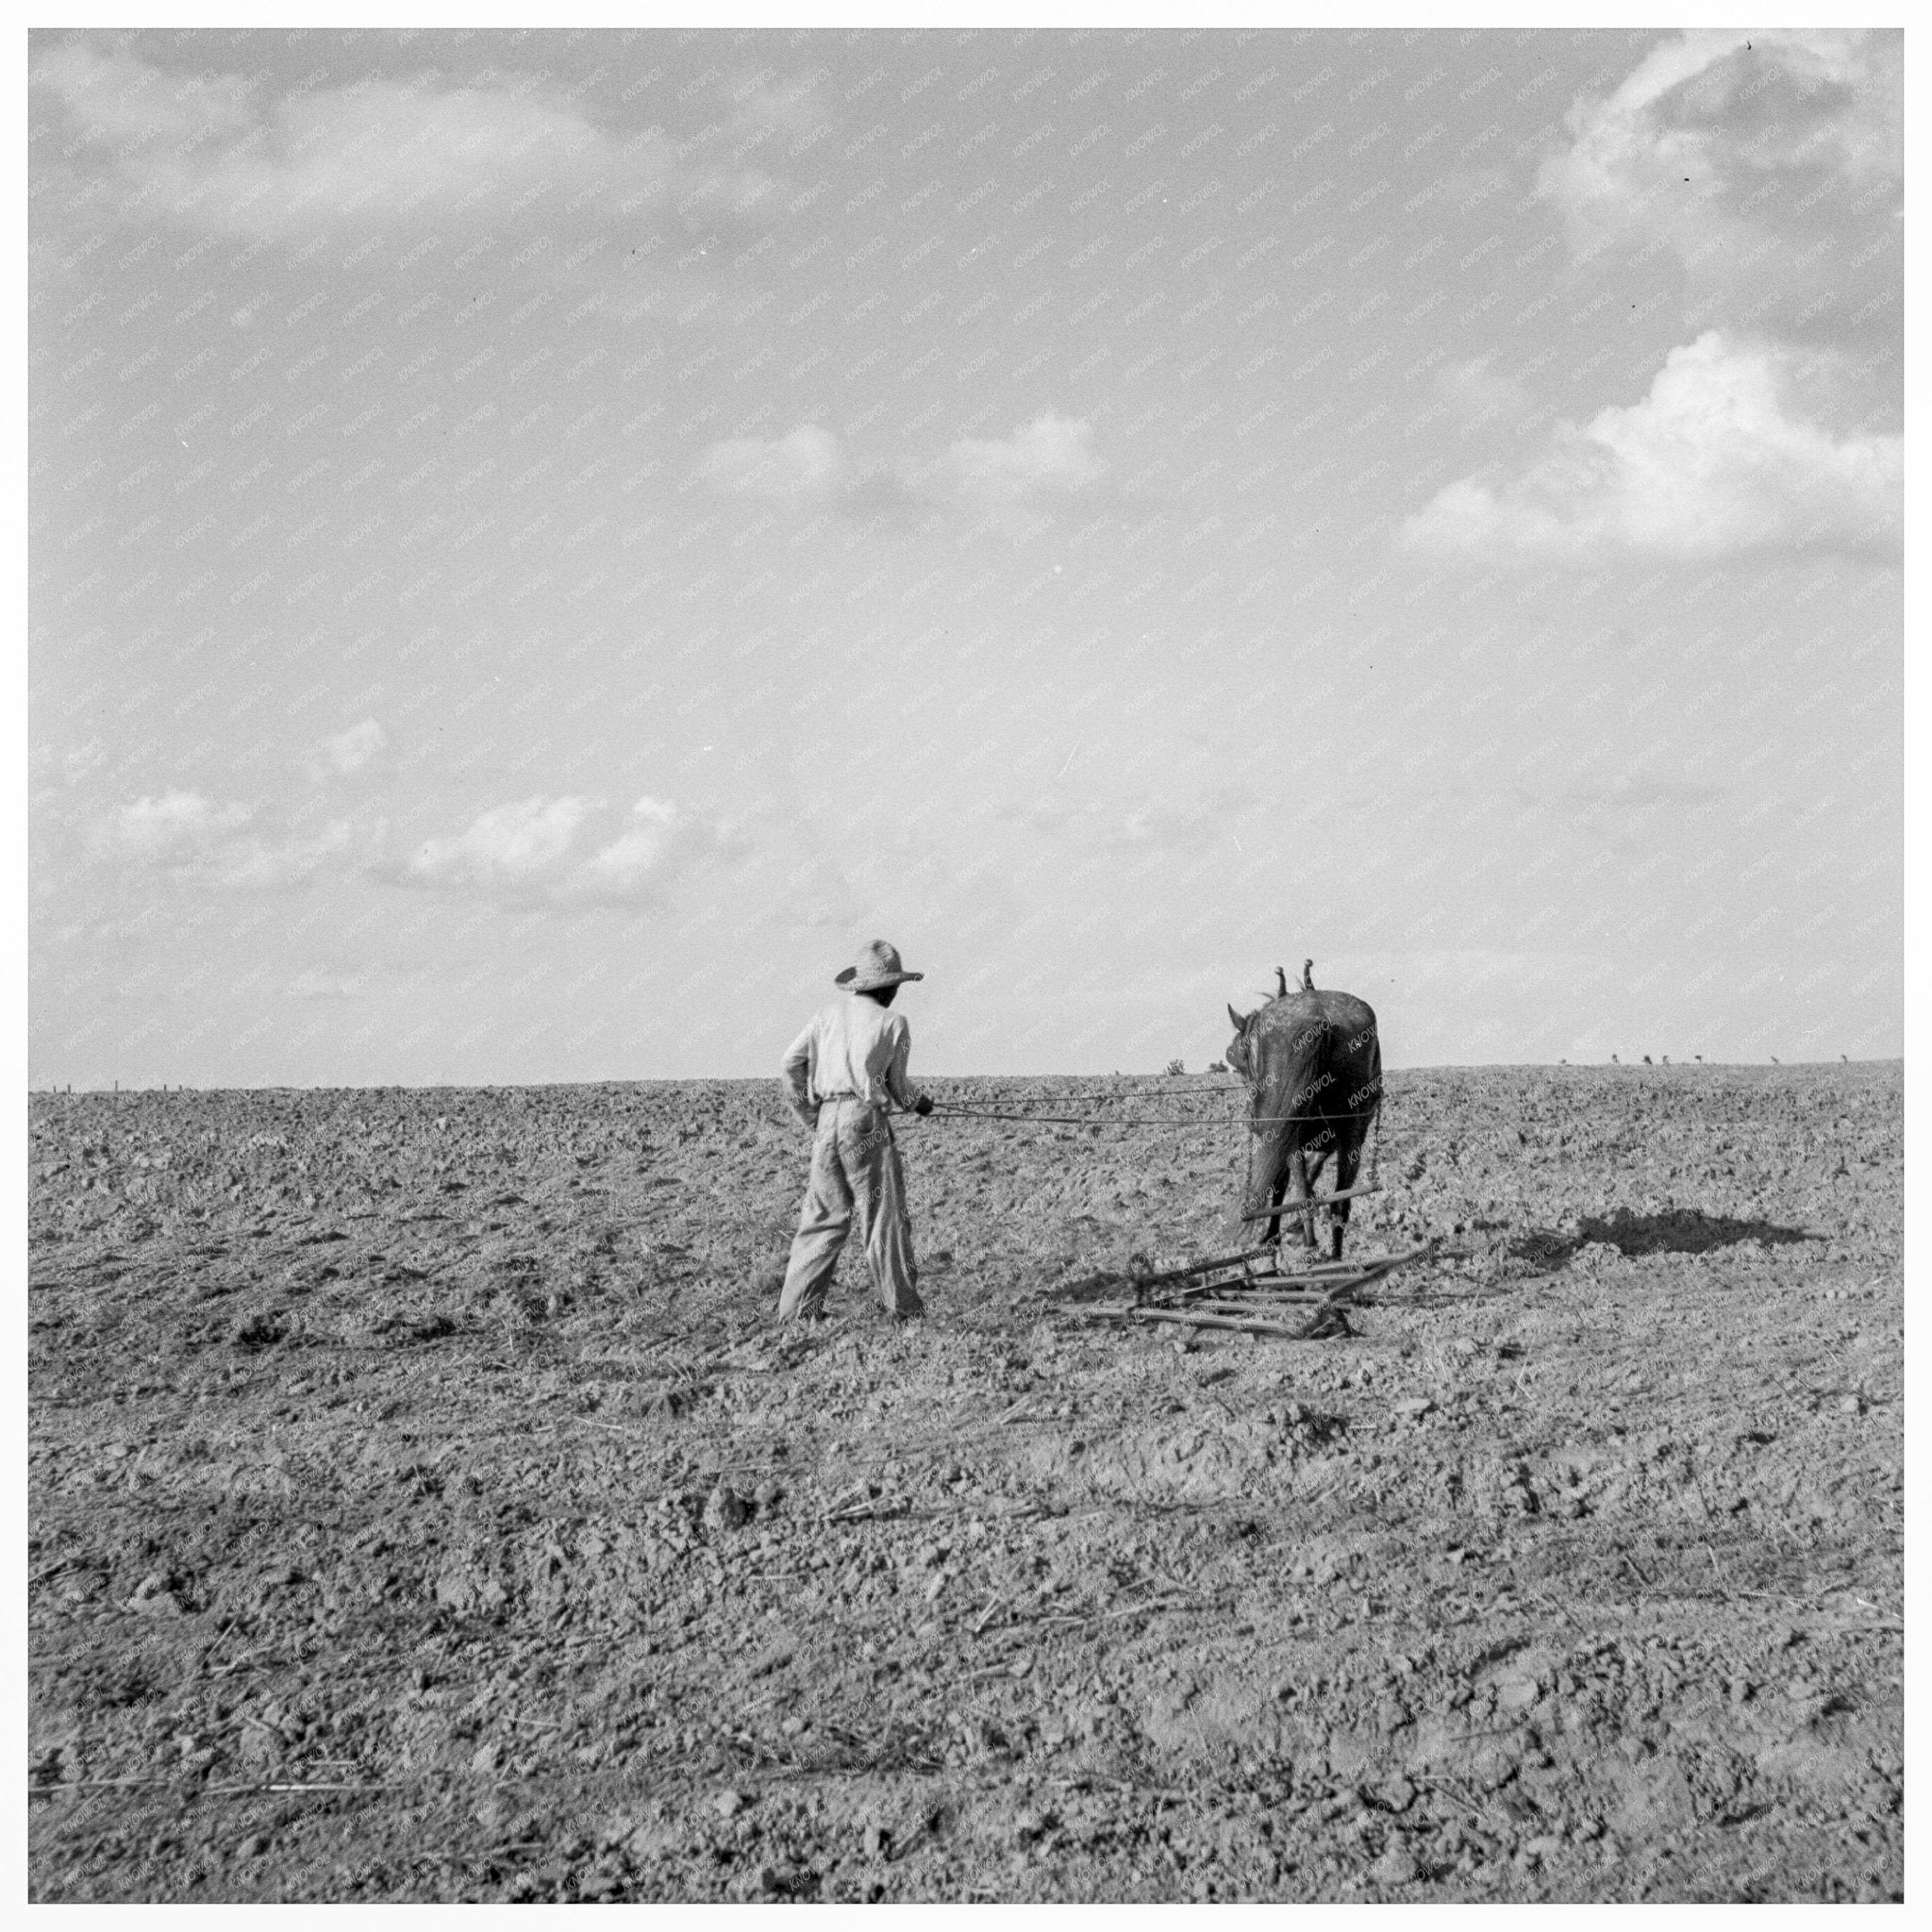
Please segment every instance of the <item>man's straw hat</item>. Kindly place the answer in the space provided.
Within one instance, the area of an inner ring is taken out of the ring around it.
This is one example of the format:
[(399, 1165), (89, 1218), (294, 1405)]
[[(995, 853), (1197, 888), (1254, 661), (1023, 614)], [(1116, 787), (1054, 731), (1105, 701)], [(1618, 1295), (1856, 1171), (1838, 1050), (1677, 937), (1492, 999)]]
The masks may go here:
[(922, 979), (924, 974), (903, 970), (898, 951), (887, 941), (874, 941), (862, 950), (858, 964), (837, 974), (835, 982), (858, 993)]

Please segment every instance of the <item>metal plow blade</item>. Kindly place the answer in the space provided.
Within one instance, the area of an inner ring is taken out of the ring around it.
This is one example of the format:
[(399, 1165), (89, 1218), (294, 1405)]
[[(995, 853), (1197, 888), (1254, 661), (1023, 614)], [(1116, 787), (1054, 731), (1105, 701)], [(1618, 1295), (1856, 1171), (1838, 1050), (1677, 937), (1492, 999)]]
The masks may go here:
[(1280, 1249), (1265, 1247), (1161, 1272), (1130, 1274), (1132, 1300), (1089, 1307), (1090, 1317), (1232, 1329), (1306, 1341), (1350, 1333), (1344, 1310), (1366, 1287), (1435, 1252), (1435, 1241), (1393, 1255), (1361, 1257), (1354, 1260), (1283, 1267)]

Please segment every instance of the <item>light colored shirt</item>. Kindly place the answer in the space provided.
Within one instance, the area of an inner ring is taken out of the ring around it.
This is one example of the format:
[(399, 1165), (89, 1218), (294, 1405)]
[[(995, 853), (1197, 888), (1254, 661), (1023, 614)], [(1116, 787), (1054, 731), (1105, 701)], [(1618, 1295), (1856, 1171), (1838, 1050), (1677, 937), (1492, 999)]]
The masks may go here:
[(904, 1017), (861, 995), (845, 994), (816, 1013), (783, 1057), (782, 1073), (793, 1110), (809, 1125), (821, 1102), (846, 1094), (883, 1107), (890, 1102), (903, 1108), (911, 1108), (920, 1097), (906, 1076), (910, 1032)]

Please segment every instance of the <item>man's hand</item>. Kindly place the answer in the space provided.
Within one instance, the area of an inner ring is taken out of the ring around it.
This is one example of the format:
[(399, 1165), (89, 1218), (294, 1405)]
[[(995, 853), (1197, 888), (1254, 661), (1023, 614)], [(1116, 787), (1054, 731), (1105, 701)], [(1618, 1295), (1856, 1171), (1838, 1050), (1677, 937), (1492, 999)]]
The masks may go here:
[(914, 1104), (913, 1112), (922, 1117), (930, 1115), (933, 1111), (934, 1104), (930, 1097), (922, 1094)]

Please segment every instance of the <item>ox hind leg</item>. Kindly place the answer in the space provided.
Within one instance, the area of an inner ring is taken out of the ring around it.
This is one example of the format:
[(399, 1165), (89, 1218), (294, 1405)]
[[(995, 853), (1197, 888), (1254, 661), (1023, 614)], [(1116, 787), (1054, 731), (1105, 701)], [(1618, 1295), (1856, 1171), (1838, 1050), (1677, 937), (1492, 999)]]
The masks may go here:
[[(1337, 1144), (1334, 1191), (1342, 1192), (1355, 1187), (1360, 1165), (1362, 1143), (1358, 1137), (1345, 1136)], [(1331, 1231), (1331, 1258), (1340, 1261), (1353, 1201), (1344, 1199), (1335, 1203), (1329, 1209)]]
[[(1287, 1165), (1287, 1200), (1289, 1204), (1307, 1203), (1312, 1199), (1311, 1180), (1303, 1147), (1297, 1143), (1291, 1152)], [(1314, 1224), (1315, 1215), (1311, 1212), (1302, 1212), (1291, 1217), (1292, 1222), (1297, 1225), (1306, 1248), (1313, 1252), (1318, 1246)]]

